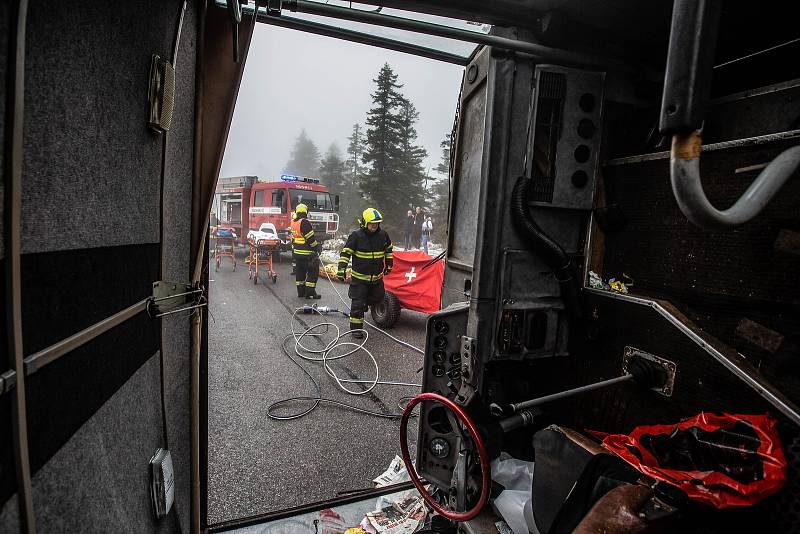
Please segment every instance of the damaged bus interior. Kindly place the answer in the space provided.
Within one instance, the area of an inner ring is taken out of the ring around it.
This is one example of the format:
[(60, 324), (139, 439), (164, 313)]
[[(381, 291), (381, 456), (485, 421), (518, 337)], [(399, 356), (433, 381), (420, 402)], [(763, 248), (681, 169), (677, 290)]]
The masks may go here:
[[(3, 165), (0, 267), (4, 275), (0, 372), (0, 532), (310, 532), (279, 522), (327, 507), (373, 502), (379, 491), (213, 525), (207, 521), (208, 355), (209, 214), (253, 30), (258, 23), (366, 44), (464, 66), (451, 149), (449, 214), (441, 310), (428, 317), (420, 393), (409, 402), (389, 444), (402, 456), (412, 481), (390, 489), (419, 491), (431, 513), (419, 532), (492, 534), (501, 514), (515, 534), (582, 532), (800, 533), (800, 32), (790, 4), (770, 0), (756, 4), (721, 0), (365, 0), (357, 5), (306, 0), (8, 1), (0, 6)], [(388, 28), (475, 44), (471, 56), (460, 55), (368, 32), (365, 27)], [(502, 480), (499, 464), (509, 458), (536, 466), (516, 502), (504, 497), (515, 467)], [(488, 33), (464, 31), (421, 19), (422, 14), (492, 25)]]

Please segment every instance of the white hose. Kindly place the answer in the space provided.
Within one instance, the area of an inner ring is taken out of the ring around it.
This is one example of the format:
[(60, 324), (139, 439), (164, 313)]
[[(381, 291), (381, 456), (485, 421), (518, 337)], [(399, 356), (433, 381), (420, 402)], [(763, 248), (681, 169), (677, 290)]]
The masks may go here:
[[(322, 362), (326, 372), (344, 392), (355, 395), (362, 395), (370, 392), (378, 385), (421, 387), (421, 384), (392, 381), (379, 381), (379, 367), (376, 359), (372, 352), (364, 346), (369, 337), (369, 332), (363, 329), (353, 329), (342, 333), (337, 324), (330, 322), (323, 322), (312, 325), (301, 332), (295, 331), (295, 321), (299, 312), (304, 311), (304, 307), (296, 308), (292, 315), (291, 325), (292, 337), (295, 342), (295, 354), (306, 361), (317, 362)], [(370, 359), (375, 370), (375, 374), (373, 380), (344, 379), (339, 377), (329, 364), (329, 362), (341, 359), (360, 351), (364, 352)], [(332, 327), (335, 331), (335, 338), (320, 349), (312, 349), (301, 342), (306, 337), (320, 338), (323, 334), (315, 331), (325, 326), (326, 332)], [(358, 343), (347, 341), (341, 339), (356, 332), (364, 332), (364, 338)], [(365, 390), (358, 391), (347, 388), (344, 384), (370, 384)], [(342, 347), (353, 347), (345, 353), (331, 356), (331, 353)], [(312, 308), (312, 313), (322, 314), (317, 308)], [(397, 340), (403, 344), (407, 343)]]
[[(294, 340), (294, 353), (301, 359), (312, 362), (322, 362), (325, 371), (336, 383), (340, 389), (351, 395), (363, 395), (369, 393), (378, 385), (422, 388), (420, 384), (395, 381), (379, 381), (380, 371), (375, 355), (364, 345), (369, 338), (369, 332), (363, 329), (353, 329), (342, 333), (338, 325), (332, 322), (321, 322), (313, 325), (300, 332), (294, 328), (298, 313), (308, 311), (305, 306), (294, 310), (291, 319), (291, 335), (284, 340), (284, 352), (294, 361), (290, 354), (286, 349), (285, 342), (290, 338)], [(310, 379), (316, 388), (316, 397), (294, 397), (275, 402), (267, 409), (267, 414), (271, 419), (286, 420), (296, 419), (308, 414), (321, 402), (325, 402), (352, 409), (359, 412), (386, 418), (398, 418), (400, 414), (386, 414), (363, 409), (321, 397), (318, 384), (308, 372), (300, 367)], [(347, 379), (339, 377), (329, 363), (354, 354), (362, 350), (370, 359), (374, 368), (374, 376), (371, 380)], [(277, 408), (296, 401), (314, 401), (314, 406), (299, 413), (281, 416), (272, 412)], [(332, 327), (336, 336), (328, 343), (323, 342), (323, 348), (313, 349), (303, 344), (303, 338), (312, 338), (320, 340)], [(371, 323), (365, 323), (394, 341), (424, 355), (424, 351), (389, 334)], [(326, 276), (339, 299), (348, 312), (343, 314), (348, 315), (349, 307), (326, 271)], [(365, 335), (358, 343), (351, 341), (342, 341), (343, 337), (360, 331)], [(346, 384), (368, 384), (364, 390), (355, 390), (347, 387)], [(312, 306), (311, 311), (321, 316), (323, 312)], [(336, 352), (343, 348), (350, 348), (341, 354)]]

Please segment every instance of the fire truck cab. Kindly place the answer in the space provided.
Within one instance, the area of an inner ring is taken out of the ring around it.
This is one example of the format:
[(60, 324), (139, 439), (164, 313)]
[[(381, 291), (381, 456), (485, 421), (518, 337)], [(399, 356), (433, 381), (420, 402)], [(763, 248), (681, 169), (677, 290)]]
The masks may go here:
[(288, 235), (292, 211), (301, 202), (309, 208), (308, 219), (311, 221), (318, 239), (325, 240), (333, 238), (339, 227), (339, 195), (331, 195), (326, 186), (320, 184), (318, 179), (285, 174), (277, 181), (267, 182), (261, 181), (255, 176), (248, 176), (220, 179), (218, 186), (215, 205), (221, 227), (234, 229), (241, 240), (251, 230), (257, 230), (263, 222), (274, 224), (282, 241), (289, 243)]

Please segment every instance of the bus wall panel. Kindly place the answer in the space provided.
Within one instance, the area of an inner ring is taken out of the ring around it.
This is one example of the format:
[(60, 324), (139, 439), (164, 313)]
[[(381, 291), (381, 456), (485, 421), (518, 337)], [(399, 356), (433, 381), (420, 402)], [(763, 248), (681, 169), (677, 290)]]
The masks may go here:
[[(23, 253), (155, 242), (159, 240), (159, 194), (161, 155), (161, 137), (147, 127), (149, 74), (152, 53), (169, 58), (180, 5), (179, 1), (150, 0), (131, 2), (120, 0), (90, 4), (76, 0), (57, 2), (32, 0), (29, 7), (27, 34), (23, 197)], [(185, 58), (186, 63), (193, 63), (193, 58)]]
[[(4, 36), (0, 41), (0, 105), (3, 107), (0, 110), (0, 130), (5, 136), (6, 112), (6, 94), (7, 84), (6, 73), (8, 61), (8, 51), (9, 39), (5, 37), (9, 35), (10, 2), (3, 2), (0, 6), (0, 36)], [(0, 259), (5, 258), (5, 236), (4, 232), (5, 225), (4, 216), (0, 216)], [(2, 215), (4, 210), (4, 178), (0, 182), (0, 215)], [(0, 144), (0, 168), (4, 169), (5, 145), (5, 141)]]
[[(0, 502), (4, 501), (3, 496), (7, 497), (16, 491), (16, 479), (14, 455), (11, 411), (13, 409), (11, 395), (2, 395), (0, 399)], [(18, 532), (18, 520), (16, 516), (7, 518), (1, 513), (0, 518), (0, 533), (9, 532)], [(16, 514), (16, 501), (13, 506)]]
[[(148, 490), (149, 484), (148, 461), (162, 441), (160, 394), (159, 389), (160, 364), (158, 352), (150, 357), (110, 399), (91, 417), (80, 428), (33, 477), (32, 484), (38, 532), (142, 532), (165, 533), (174, 531), (172, 517), (157, 521), (153, 518)], [(15, 497), (8, 501), (0, 513), (0, 526), (16, 520), (17, 509)]]
[[(164, 187), (164, 223), (167, 230), (164, 234), (164, 278), (169, 281), (188, 282), (191, 277), (190, 266), (191, 204), (193, 160), (195, 88), (195, 61), (197, 41), (196, 22), (198, 15), (194, 5), (189, 3), (185, 17), (177, 63), (176, 82), (175, 120), (167, 138), (166, 169)], [(163, 347), (165, 368), (167, 428), (168, 439), (176, 475), (176, 508), (184, 530), (189, 531), (190, 491), (190, 375), (190, 319), (182, 313), (163, 318)]]

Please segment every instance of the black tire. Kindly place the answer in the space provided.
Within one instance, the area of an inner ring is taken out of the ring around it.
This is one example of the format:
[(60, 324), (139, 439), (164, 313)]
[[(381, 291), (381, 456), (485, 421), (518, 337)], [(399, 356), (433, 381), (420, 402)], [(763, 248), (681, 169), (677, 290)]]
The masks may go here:
[(273, 275), (272, 278), (273, 285), (274, 284), (278, 283), (277, 282), (277, 275)]
[(400, 316), (401, 310), (401, 305), (396, 295), (389, 291), (385, 291), (384, 298), (379, 304), (369, 307), (373, 321), (379, 326), (383, 328), (390, 328), (396, 323)]

